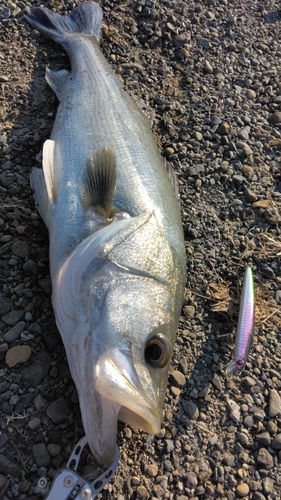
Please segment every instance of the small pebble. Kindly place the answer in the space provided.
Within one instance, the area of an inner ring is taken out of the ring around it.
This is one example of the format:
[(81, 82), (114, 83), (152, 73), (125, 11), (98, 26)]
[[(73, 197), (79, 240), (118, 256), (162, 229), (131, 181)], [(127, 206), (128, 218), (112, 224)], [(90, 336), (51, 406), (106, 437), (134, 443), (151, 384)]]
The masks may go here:
[(244, 497), (249, 494), (250, 489), (248, 485), (249, 484), (244, 483), (240, 483), (242, 484), (237, 485), (235, 491), (236, 495), (238, 495), (240, 497)]
[(30, 358), (32, 351), (30, 346), (28, 345), (21, 345), (13, 347), (7, 351), (5, 359), (6, 363), (9, 367), (13, 367), (17, 365), (18, 364), (24, 363)]

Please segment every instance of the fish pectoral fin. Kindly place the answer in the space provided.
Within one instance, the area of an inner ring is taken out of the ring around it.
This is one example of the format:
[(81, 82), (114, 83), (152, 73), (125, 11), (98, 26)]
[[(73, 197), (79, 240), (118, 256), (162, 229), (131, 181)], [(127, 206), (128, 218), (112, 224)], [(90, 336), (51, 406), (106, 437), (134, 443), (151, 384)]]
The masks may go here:
[(33, 193), (36, 206), (47, 228), (49, 228), (50, 220), (50, 204), (45, 180), (43, 170), (38, 168), (33, 168), (30, 177), (30, 183), (32, 190), (33, 188), (34, 193)]
[(56, 200), (56, 192), (54, 184), (53, 176), (54, 154), (55, 141), (51, 140), (46, 140), (43, 146), (43, 168), (46, 186), (48, 196), (50, 204), (54, 204)]
[(62, 90), (70, 73), (69, 71), (64, 69), (57, 71), (50, 70), (47, 66), (45, 74), (45, 78), (47, 82), (54, 92), (60, 101), (61, 97)]
[(84, 210), (88, 210), (90, 209), (108, 219), (110, 218), (115, 190), (117, 177), (116, 160), (115, 154), (113, 150), (110, 146), (102, 146), (94, 151), (93, 155), (88, 159), (85, 170), (83, 174), (83, 179), (81, 193), (81, 199)]

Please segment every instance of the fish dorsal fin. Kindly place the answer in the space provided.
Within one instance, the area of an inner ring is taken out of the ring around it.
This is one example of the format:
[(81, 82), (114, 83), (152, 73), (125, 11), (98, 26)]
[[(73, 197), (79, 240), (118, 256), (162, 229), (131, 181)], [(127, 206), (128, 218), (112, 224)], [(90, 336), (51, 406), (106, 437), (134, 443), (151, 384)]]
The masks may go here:
[(178, 178), (170, 163), (166, 160), (164, 160), (165, 166), (168, 176), (176, 195), (176, 198), (179, 200), (180, 197), (179, 190)]
[(55, 141), (51, 140), (46, 140), (43, 146), (43, 168), (46, 185), (49, 200), (50, 204), (55, 203), (56, 199), (56, 194), (53, 177), (54, 161), (54, 153)]
[(64, 69), (57, 71), (50, 70), (47, 66), (45, 74), (45, 78), (47, 82), (54, 92), (60, 101), (61, 97), (62, 90), (70, 73), (70, 72)]
[(117, 174), (115, 153), (110, 146), (102, 146), (94, 151), (93, 155), (88, 159), (85, 170), (83, 174), (83, 180), (81, 192), (81, 199), (84, 210), (90, 209), (108, 219), (109, 219), (116, 186)]

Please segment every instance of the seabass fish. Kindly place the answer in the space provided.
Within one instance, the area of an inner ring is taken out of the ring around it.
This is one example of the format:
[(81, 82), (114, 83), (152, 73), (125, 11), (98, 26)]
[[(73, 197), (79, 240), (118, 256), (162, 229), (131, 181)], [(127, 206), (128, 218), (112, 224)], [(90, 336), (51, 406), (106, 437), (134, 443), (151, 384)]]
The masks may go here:
[(103, 56), (98, 43), (103, 12), (97, 3), (83, 3), (67, 16), (62, 16), (44, 8), (33, 8), (25, 17), (37, 29), (63, 46), (71, 59), (71, 74), (65, 70), (54, 72), (47, 69), (45, 77), (60, 101), (51, 137), (43, 146), (43, 169), (33, 169), (31, 178), (36, 204), (49, 230), (50, 242), (50, 266), (53, 291), (52, 299), (58, 328), (64, 343), (72, 375), (78, 391), (84, 429), (96, 461), (102, 467), (109, 467), (115, 455), (117, 419), (153, 434), (159, 432), (169, 367), (182, 305), (186, 275), (184, 240), (174, 173), (168, 171), (156, 145), (147, 122), (133, 101), (123, 90), (120, 82)]

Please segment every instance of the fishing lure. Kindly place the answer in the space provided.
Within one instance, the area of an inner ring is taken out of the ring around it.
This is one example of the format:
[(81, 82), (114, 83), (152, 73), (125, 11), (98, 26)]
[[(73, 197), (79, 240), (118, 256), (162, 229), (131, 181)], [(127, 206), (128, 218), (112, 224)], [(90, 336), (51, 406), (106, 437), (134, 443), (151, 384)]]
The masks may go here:
[(234, 358), (228, 365), (226, 369), (226, 374), (227, 376), (235, 372), (240, 372), (245, 365), (252, 341), (254, 332), (255, 316), (254, 282), (252, 268), (248, 266), (245, 271), (241, 300), (240, 305), (237, 330), (234, 354)]

